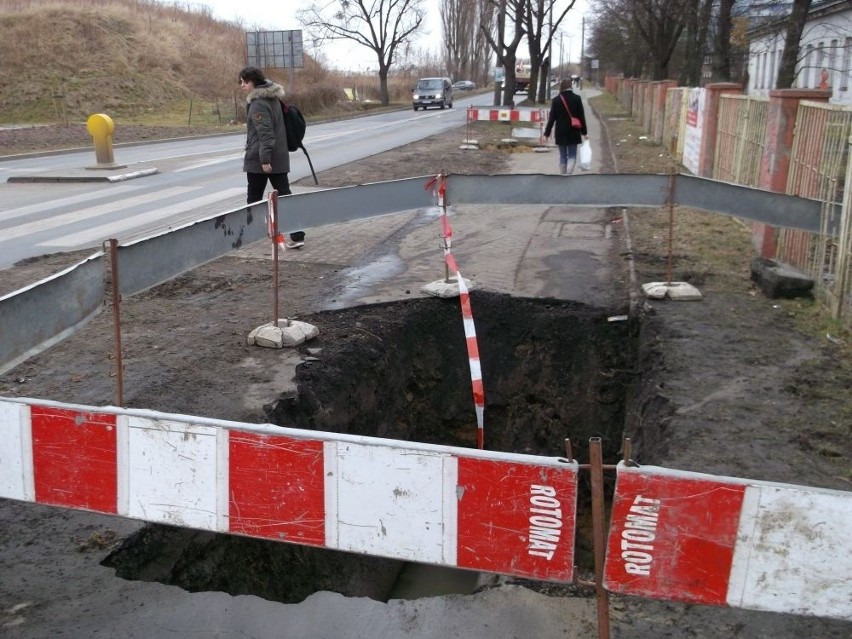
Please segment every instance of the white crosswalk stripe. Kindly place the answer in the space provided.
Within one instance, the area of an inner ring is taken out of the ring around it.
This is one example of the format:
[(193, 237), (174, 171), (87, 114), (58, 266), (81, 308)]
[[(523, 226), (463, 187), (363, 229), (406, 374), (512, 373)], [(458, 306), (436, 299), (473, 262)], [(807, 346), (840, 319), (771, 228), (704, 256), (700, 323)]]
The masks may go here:
[(205, 206), (226, 200), (237, 195), (245, 195), (245, 187), (235, 187), (166, 206), (158, 207), (148, 211), (124, 218), (115, 222), (100, 225), (95, 228), (63, 236), (59, 238), (39, 243), (39, 246), (48, 247), (67, 248), (84, 245), (114, 237), (140, 226), (147, 225), (189, 211)]
[(192, 192), (197, 187), (174, 187), (162, 191), (158, 191), (126, 199), (122, 199), (78, 211), (70, 212), (23, 224), (4, 230), (1, 238), (6, 241), (72, 224), (84, 222), (106, 214), (115, 213), (143, 204), (147, 204)]
[(36, 213), (43, 213), (77, 204), (81, 204), (95, 200), (127, 195), (135, 191), (143, 189), (144, 185), (123, 184), (123, 185), (112, 186), (107, 190), (83, 193), (64, 197), (46, 202), (24, 206), (6, 210), (0, 210), (0, 223)]

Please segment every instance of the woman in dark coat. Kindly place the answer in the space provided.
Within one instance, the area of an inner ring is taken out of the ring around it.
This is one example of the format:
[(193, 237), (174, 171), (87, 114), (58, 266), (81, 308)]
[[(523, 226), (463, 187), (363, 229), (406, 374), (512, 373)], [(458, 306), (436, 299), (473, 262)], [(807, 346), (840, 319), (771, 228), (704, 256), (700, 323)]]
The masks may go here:
[[(581, 97), (573, 92), (573, 84), (571, 79), (563, 79), (560, 85), (560, 93), (553, 99), (544, 135), (545, 140), (548, 140), (555, 125), (555, 142), (559, 150), (559, 161), (560, 173), (564, 175), (573, 173), (576, 164), (578, 145), (582, 144), (583, 140), (588, 140), (587, 126)], [(581, 128), (574, 128), (571, 123), (571, 116), (580, 120)]]
[[(281, 102), (285, 94), (283, 87), (267, 79), (261, 70), (254, 67), (246, 67), (239, 74), (240, 85), (247, 95), (247, 134), (243, 169), (247, 176), (247, 201), (250, 205), (263, 199), (267, 181), (282, 195), (291, 194), (288, 177), (290, 162)], [(289, 248), (299, 248), (304, 245), (304, 231), (290, 233), (290, 241), (285, 245)]]

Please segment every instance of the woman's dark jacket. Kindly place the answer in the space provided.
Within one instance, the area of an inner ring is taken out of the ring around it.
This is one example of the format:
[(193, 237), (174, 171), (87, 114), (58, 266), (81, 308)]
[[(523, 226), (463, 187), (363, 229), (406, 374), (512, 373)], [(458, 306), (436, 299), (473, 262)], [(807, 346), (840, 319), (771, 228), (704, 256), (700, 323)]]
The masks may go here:
[[(570, 90), (564, 90), (553, 99), (546, 127), (544, 133), (545, 137), (549, 137), (555, 123), (555, 136), (554, 140), (556, 145), (582, 145), (582, 136), (587, 135), (587, 128), (583, 105), (581, 97)], [(571, 127), (570, 118), (560, 96), (564, 97), (573, 116), (580, 119), (583, 128), (579, 129)]]
[(272, 173), (289, 173), (290, 161), (280, 99), (284, 98), (284, 88), (268, 79), (265, 84), (257, 86), (247, 94), (247, 133), (243, 171), (250, 173), (263, 173), (261, 164), (272, 164)]

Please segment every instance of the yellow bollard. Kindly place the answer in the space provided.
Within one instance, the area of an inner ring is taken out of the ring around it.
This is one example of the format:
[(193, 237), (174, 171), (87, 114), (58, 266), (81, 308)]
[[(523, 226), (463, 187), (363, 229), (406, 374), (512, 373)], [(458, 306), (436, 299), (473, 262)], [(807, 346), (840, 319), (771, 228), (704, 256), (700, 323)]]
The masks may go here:
[(108, 169), (123, 168), (123, 166), (115, 164), (113, 153), (112, 135), (114, 131), (114, 124), (111, 118), (105, 114), (92, 114), (87, 121), (87, 129), (94, 141), (97, 165), (90, 167), (86, 167), (92, 169)]

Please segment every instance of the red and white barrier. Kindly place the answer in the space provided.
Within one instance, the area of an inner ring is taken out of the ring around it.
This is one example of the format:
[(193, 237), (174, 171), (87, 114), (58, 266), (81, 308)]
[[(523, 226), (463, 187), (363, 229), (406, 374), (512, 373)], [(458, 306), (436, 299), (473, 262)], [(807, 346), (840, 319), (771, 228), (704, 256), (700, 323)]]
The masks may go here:
[(428, 563), (554, 581), (572, 581), (578, 466), (564, 460), (315, 432), (126, 409), (95, 408), (27, 400), (0, 400), (0, 497), (123, 516), (148, 521)]
[(650, 467), (634, 468), (619, 464), (605, 569), (605, 586), (609, 591), (658, 599), (846, 619), (852, 619), (852, 493), (722, 477)]
[(521, 108), (513, 107), (509, 108), (491, 107), (480, 107), (470, 106), (467, 111), (467, 115), (468, 121), (490, 121), (513, 122), (529, 122), (538, 123), (546, 120), (545, 110), (532, 108)]

